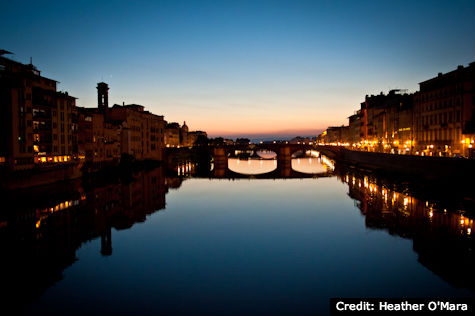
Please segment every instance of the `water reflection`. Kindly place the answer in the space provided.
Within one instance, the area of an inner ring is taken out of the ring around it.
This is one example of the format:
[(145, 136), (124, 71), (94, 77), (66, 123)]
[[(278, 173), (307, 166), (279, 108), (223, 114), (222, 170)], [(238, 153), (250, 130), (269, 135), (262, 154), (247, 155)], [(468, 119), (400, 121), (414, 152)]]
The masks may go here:
[(228, 158), (228, 168), (232, 171), (240, 174), (249, 175), (255, 175), (268, 173), (273, 171), (277, 169), (277, 160), (272, 159), (268, 160), (262, 159), (244, 159), (242, 160), (238, 158)]
[(291, 168), (295, 171), (308, 174), (313, 174), (324, 173), (329, 171), (333, 171), (333, 170), (329, 164), (324, 164), (321, 159), (322, 158), (296, 158), (291, 160)]
[(285, 172), (279, 172), (279, 177), (287, 178), (298, 177), (298, 174), (292, 173), (291, 170), (302, 174), (314, 175), (330, 173), (334, 171), (335, 167), (333, 161), (324, 156), (319, 156), (315, 157), (310, 157), (294, 158), (290, 159), (290, 163), (283, 161), (279, 161), (275, 159), (259, 159), (247, 158), (249, 159), (231, 158), (228, 159), (228, 169), (236, 173), (244, 175), (261, 175), (270, 173), (278, 169)]
[[(62, 279), (62, 270), (76, 262), (76, 250), (85, 243), (96, 238), (101, 238), (101, 248), (97, 250), (104, 256), (109, 256), (113, 253), (111, 229), (119, 230), (130, 229), (136, 222), (144, 222), (147, 216), (165, 207), (165, 195), (167, 191), (162, 167), (151, 170), (143, 170), (133, 175), (132, 179), (113, 179), (111, 183), (102, 178), (86, 182), (75, 181), (69, 184), (68, 190), (63, 191), (61, 185), (47, 187), (37, 192), (22, 192), (35, 198), (22, 200), (16, 196), (10, 198), (15, 200), (15, 209), (6, 210), (0, 214), (0, 249), (3, 259), (0, 263), (0, 269), (8, 272), (2, 280), (2, 285), (9, 290), (5, 304), (19, 308), (28, 306), (28, 300), (38, 296), (46, 289)], [(11, 202), (9, 197), (4, 197), (4, 204)], [(62, 191), (58, 196), (54, 195), (54, 191)]]
[(178, 176), (190, 176), (194, 174), (196, 169), (197, 163), (190, 161), (184, 161), (186, 162), (181, 162), (177, 164), (175, 168)]
[[(473, 213), (455, 203), (450, 207), (430, 199), (421, 199), (405, 187), (356, 169), (336, 169), (337, 177), (296, 179), (245, 181), (222, 179), (192, 178), (201, 164), (189, 160), (172, 166), (164, 172), (163, 167), (136, 172), (131, 178), (96, 179), (45, 189), (29, 199), (15, 199), (16, 208), (0, 213), (0, 248), (2, 256), (0, 267), (5, 273), (2, 286), (10, 290), (4, 304), (28, 309), (32, 299), (39, 312), (82, 312), (143, 314), (234, 314), (324, 314), (328, 312), (328, 298), (339, 296), (465, 296), (474, 292)], [(313, 173), (334, 171), (335, 164), (324, 156), (294, 159), (297, 171)], [(235, 165), (249, 171), (277, 168), (279, 160), (234, 159)], [(155, 212), (165, 208), (165, 194), (168, 202), (167, 212)]]
[(365, 223), (368, 228), (382, 230), (386, 230), (389, 234), (401, 236), (412, 240), (414, 249), (419, 255), (419, 261), (428, 268), (453, 285), (475, 290), (475, 274), (473, 270), (475, 259), (473, 252), (474, 240), (472, 234), (474, 226), (473, 213), (457, 207), (448, 208), (437, 203), (415, 198), (410, 191), (398, 189), (397, 185), (386, 182), (384, 183), (376, 176), (354, 169), (340, 172), (338, 176), (339, 180), (347, 184), (349, 189), (348, 195), (355, 200), (355, 204), (365, 217)]
[(268, 150), (258, 150), (257, 152), (256, 150), (256, 156), (257, 154), (260, 158), (267, 159), (273, 159), (277, 157), (277, 155), (274, 151)]

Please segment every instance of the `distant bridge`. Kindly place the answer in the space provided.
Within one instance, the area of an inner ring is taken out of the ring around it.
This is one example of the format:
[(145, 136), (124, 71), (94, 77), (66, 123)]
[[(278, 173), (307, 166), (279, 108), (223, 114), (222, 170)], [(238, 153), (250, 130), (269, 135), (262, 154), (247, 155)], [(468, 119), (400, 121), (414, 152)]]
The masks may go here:
[[(248, 178), (265, 179), (288, 178), (306, 178), (327, 177), (333, 174), (330, 172), (324, 172), (317, 174), (309, 174), (300, 172), (293, 170), (291, 166), (292, 154), (300, 151), (305, 152), (309, 150), (315, 150), (316, 146), (308, 144), (294, 144), (272, 143), (270, 144), (240, 144), (216, 146), (213, 149), (214, 168), (212, 173), (212, 177), (219, 178)], [(251, 151), (249, 150), (255, 151), (266, 150), (276, 152), (277, 168), (269, 173), (250, 175), (238, 173), (228, 169), (228, 159), (233, 156), (235, 156), (236, 151)]]

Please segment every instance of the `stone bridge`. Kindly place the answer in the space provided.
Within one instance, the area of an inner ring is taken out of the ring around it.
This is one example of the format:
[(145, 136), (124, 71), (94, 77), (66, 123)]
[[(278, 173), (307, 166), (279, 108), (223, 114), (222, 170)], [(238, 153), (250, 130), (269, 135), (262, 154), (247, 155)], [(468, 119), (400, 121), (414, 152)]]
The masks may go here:
[(328, 173), (316, 174), (306, 174), (295, 171), (291, 168), (292, 154), (301, 151), (305, 152), (309, 150), (314, 150), (315, 146), (307, 144), (287, 144), (278, 143), (274, 144), (241, 144), (218, 146), (213, 148), (214, 171), (213, 173), (214, 177), (223, 178), (247, 178), (251, 175), (245, 175), (234, 172), (228, 169), (228, 159), (237, 151), (243, 151), (254, 150), (252, 151), (267, 150), (272, 151), (276, 153), (277, 169), (265, 174), (252, 175), (253, 178), (312, 178), (329, 175)]

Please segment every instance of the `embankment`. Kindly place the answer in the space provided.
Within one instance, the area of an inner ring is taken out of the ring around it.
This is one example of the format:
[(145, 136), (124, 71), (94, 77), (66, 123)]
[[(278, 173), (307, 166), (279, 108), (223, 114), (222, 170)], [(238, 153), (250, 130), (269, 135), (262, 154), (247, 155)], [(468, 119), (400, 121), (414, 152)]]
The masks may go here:
[(455, 179), (460, 180), (466, 183), (470, 182), (474, 182), (473, 177), (475, 174), (475, 160), (471, 159), (440, 157), (434, 157), (406, 155), (399, 155), (382, 153), (366, 152), (349, 150), (341, 147), (329, 146), (318, 146), (317, 150), (333, 159), (338, 163), (363, 169), (367, 169), (380, 172), (389, 173), (412, 178), (431, 180), (440, 180)]

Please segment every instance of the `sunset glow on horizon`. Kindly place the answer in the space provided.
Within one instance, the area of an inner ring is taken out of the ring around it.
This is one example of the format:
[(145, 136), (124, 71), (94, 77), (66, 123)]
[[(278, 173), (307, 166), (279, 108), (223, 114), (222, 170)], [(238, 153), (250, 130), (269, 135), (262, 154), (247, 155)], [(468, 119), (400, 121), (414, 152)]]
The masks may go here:
[(73, 3), (55, 2), (41, 3), (9, 2), (4, 4), (6, 14), (0, 23), (3, 49), (15, 53), (7, 57), (27, 64), (31, 58), (43, 76), (61, 81), (58, 88), (77, 98), (77, 106), (97, 107), (96, 84), (101, 81), (109, 84), (109, 104), (140, 104), (153, 113), (164, 116), (168, 122), (186, 122), (191, 130), (204, 130), (211, 136), (314, 136), (323, 129), (348, 123), (347, 118), (358, 109), (365, 96), (399, 88), (417, 92), (418, 83), (473, 61), (475, 54), (475, 4), (472, 0), (450, 1), (329, 1), (158, 1), (133, 3), (118, 1), (110, 3), (83, 2)]

